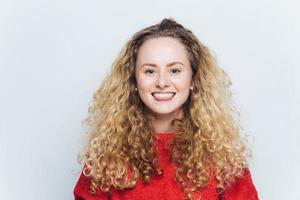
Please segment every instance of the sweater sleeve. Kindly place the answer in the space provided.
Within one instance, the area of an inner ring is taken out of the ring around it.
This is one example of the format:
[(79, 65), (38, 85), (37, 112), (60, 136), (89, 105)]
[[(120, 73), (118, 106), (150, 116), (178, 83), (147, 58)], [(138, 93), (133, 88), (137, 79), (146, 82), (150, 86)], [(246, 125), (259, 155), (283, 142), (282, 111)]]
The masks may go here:
[(90, 182), (90, 178), (83, 175), (82, 171), (81, 174), (77, 182), (73, 191), (74, 195), (74, 200), (108, 200), (111, 198), (106, 194), (98, 190), (97, 193), (98, 194), (92, 194), (89, 192)]
[(226, 189), (225, 190), (221, 195), (220, 199), (223, 200), (246, 200), (244, 199), (251, 200), (258, 200), (258, 195), (255, 187), (252, 181), (251, 175), (249, 170), (247, 169), (242, 176), (237, 178), (235, 182)]

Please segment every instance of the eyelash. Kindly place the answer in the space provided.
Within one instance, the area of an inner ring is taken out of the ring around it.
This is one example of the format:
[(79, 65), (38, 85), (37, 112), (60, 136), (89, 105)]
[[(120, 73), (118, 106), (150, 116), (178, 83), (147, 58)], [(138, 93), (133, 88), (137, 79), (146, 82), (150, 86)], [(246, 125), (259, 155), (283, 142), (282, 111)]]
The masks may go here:
[[(153, 74), (154, 72), (154, 70), (150, 69), (144, 71), (146, 72), (144, 73), (148, 74)], [(171, 72), (174, 73), (179, 73), (182, 71), (178, 69), (171, 69)], [(175, 71), (177, 72), (174, 72)], [(150, 73), (150, 72), (151, 72), (152, 73)]]
[(149, 74), (153, 74), (154, 72), (154, 70), (150, 69), (147, 70), (145, 70), (146, 75), (147, 74), (151, 71), (153, 72)]
[(177, 71), (177, 73), (180, 73), (182, 71), (178, 69), (173, 69), (171, 70), (172, 72)]

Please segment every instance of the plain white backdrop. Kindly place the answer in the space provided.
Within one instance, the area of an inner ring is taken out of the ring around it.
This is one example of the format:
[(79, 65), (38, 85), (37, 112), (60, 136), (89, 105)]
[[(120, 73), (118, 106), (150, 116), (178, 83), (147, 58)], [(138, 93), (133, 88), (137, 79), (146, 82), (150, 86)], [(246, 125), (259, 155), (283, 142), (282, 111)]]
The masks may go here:
[(259, 198), (265, 200), (300, 200), (299, 182), (300, 153), (299, 121), (300, 84), (299, 55), (300, 50), (299, 7), (297, 1), (262, 0), (192, 1), (167, 0), (140, 1), (136, 0), (118, 1), (48, 0), (6, 1), (0, 0), (0, 184), (0, 199), (17, 200), (21, 199), (32, 200), (74, 199), (72, 193), (81, 168), (75, 158), (84, 144), (83, 137), (85, 132), (80, 123), (86, 116), (89, 103), (95, 90), (108, 72), (113, 61), (125, 43), (136, 31), (159, 22), (165, 17), (172, 17), (194, 32), (198, 38), (212, 50), (220, 64), (232, 78), (234, 97), (241, 112), (244, 128), (249, 137), (253, 151), (253, 158), (250, 166), (253, 179), (259, 193)]

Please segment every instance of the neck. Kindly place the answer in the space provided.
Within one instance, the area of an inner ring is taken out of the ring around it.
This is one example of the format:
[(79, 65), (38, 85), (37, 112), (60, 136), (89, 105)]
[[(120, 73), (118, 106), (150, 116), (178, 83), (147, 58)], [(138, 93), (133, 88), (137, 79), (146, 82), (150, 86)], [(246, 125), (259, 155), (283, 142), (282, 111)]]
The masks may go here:
[(156, 133), (173, 133), (175, 132), (174, 127), (172, 127), (171, 123), (173, 119), (180, 119), (182, 116), (182, 112), (183, 111), (179, 110), (172, 113), (164, 114), (151, 114), (151, 121), (154, 129)]

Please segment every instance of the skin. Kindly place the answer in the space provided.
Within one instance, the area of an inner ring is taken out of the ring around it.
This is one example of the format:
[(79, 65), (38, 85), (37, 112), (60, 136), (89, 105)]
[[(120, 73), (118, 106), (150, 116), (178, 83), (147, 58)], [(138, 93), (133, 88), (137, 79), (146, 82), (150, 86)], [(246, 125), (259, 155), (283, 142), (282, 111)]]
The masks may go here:
[[(176, 118), (181, 118), (183, 114), (183, 105), (188, 98), (192, 80), (192, 70), (185, 47), (179, 40), (169, 37), (160, 37), (147, 40), (143, 44), (138, 50), (137, 61), (135, 69), (135, 76), (137, 83), (138, 94), (143, 102), (148, 108), (150, 111), (150, 115), (154, 129), (155, 129), (156, 133), (171, 133), (174, 131), (171, 126), (171, 121)], [(175, 93), (171, 100), (167, 100), (163, 101), (152, 93), (160, 93), (169, 92)]]

